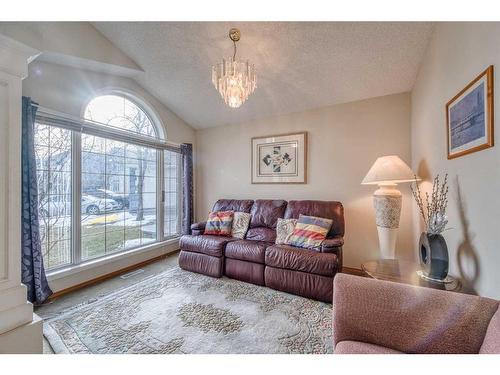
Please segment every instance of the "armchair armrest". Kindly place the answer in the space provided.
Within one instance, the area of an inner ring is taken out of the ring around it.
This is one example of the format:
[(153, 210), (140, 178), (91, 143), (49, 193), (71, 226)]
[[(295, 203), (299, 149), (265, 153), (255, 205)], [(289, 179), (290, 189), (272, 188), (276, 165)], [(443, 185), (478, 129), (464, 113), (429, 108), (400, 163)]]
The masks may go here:
[(191, 226), (191, 231), (192, 235), (202, 235), (204, 232), (206, 224), (206, 221), (202, 222), (193, 223)]
[(498, 306), (498, 302), (487, 298), (403, 284), (344, 274), (337, 274), (334, 280), (333, 313), (333, 326), (334, 344), (346, 340), (363, 342), (378, 345), (408, 353), (478, 353), (485, 335), (490, 320)]
[(337, 237), (329, 238), (324, 240), (321, 246), (320, 251), (324, 253), (332, 253), (336, 255), (337, 255), (338, 265), (338, 271), (341, 272), (343, 263), (342, 265), (343, 260), (342, 253), (342, 247), (344, 243), (344, 240), (342, 236), (335, 236)]

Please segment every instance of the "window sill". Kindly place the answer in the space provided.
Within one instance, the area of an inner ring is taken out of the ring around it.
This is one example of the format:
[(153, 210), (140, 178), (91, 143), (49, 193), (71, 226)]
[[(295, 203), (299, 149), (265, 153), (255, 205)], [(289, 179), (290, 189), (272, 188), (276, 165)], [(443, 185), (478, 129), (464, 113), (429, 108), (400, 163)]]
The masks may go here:
[(136, 255), (159, 249), (163, 247), (170, 247), (170, 249), (166, 251), (166, 254), (176, 251), (178, 248), (179, 238), (175, 238), (160, 242), (155, 243), (139, 248), (102, 257), (97, 259), (84, 262), (77, 265), (73, 265), (47, 273), (47, 277), (48, 281), (52, 281), (60, 279), (91, 269)]

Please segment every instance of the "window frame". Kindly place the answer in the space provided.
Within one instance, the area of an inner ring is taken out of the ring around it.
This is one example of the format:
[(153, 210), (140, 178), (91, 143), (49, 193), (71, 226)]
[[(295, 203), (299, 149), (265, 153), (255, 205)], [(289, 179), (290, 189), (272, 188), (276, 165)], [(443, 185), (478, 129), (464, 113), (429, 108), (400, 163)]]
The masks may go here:
[[(70, 185), (72, 183), (72, 179), (74, 166), (72, 165), (73, 161), (72, 155), (73, 151), (73, 145), (71, 137), (73, 133), (68, 131), (70, 138), (70, 144), (68, 148), (70, 159), (70, 170), (53, 170), (51, 165), (52, 157), (51, 151), (54, 147), (51, 143), (51, 137), (52, 127), (45, 124), (48, 133), (47, 144), (38, 144), (36, 138), (34, 141), (35, 147), (39, 146), (47, 149), (46, 160), (46, 164), (39, 167), (38, 162), (36, 164), (37, 184), (39, 189), (38, 180), (40, 171), (47, 175), (47, 180), (43, 181), (46, 189), (45, 193), (46, 197), (45, 208), (47, 222), (42, 225), (40, 216), (41, 214), (40, 209), (44, 204), (38, 201), (40, 232), (43, 225), (46, 238), (42, 239), (40, 235), (40, 243), (49, 247), (55, 243), (59, 243), (66, 240), (59, 239), (55, 241), (51, 241), (51, 234), (55, 229), (50, 223), (57, 215), (53, 214), (52, 202), (58, 203), (62, 200), (51, 200), (55, 197), (64, 197), (71, 194), (71, 200), (64, 200), (64, 215), (67, 211), (66, 203), (70, 203), (70, 224), (68, 228), (71, 232), (68, 240), (70, 247), (70, 253), (68, 257), (69, 262), (61, 264), (49, 269), (58, 269), (70, 267), (73, 263), (73, 255), (71, 249), (73, 245), (73, 241), (72, 222), (73, 224), (72, 214), (73, 194), (71, 185), (69, 191), (62, 194), (51, 194), (51, 189), (50, 187), (52, 174), (66, 173), (70, 173)], [(55, 146), (56, 151), (61, 149)], [(50, 249), (47, 254), (50, 258)], [(45, 264), (50, 263), (46, 259)], [(40, 190), (38, 198), (40, 201)], [(62, 220), (65, 221), (67, 216)], [(60, 220), (57, 217), (56, 221)], [(37, 153), (35, 148), (35, 154)]]
[[(176, 206), (178, 207), (181, 214), (178, 218), (177, 223), (178, 230), (178, 234), (181, 234), (182, 230), (182, 226), (183, 198), (183, 191), (182, 187), (183, 179), (183, 157), (179, 147), (179, 152), (175, 152), (179, 155), (176, 180), (177, 180), (177, 202)], [(175, 235), (165, 236), (165, 204), (167, 201), (165, 198), (167, 192), (165, 187), (165, 183), (166, 179), (164, 174), (165, 168), (164, 159), (165, 155), (165, 151), (169, 151), (172, 152), (172, 150), (164, 150), (161, 154), (162, 156), (162, 176), (161, 174), (163, 188), (162, 186), (161, 196), (162, 202), (161, 206), (162, 212), (161, 231), (163, 234), (163, 240), (170, 240), (180, 237)]]
[[(111, 127), (107, 125), (68, 115), (38, 106), (35, 123), (71, 130), (71, 161), (72, 165), (71, 176), (71, 229), (72, 233), (70, 263), (60, 266), (47, 269), (47, 275), (63, 271), (72, 267), (94, 262), (111, 256), (115, 257), (135, 251), (139, 251), (149, 247), (179, 238), (181, 234), (182, 210), (182, 179), (178, 177), (178, 192), (177, 197), (180, 203), (178, 213), (179, 232), (173, 236), (165, 236), (164, 227), (165, 198), (164, 157), (164, 152), (168, 150), (179, 154), (181, 162), (177, 169), (178, 176), (182, 176), (182, 170), (183, 166), (180, 145), (167, 141), (161, 137), (165, 135), (162, 124), (155, 121), (156, 115), (151, 113), (148, 106), (142, 106), (141, 101), (132, 99), (129, 94), (123, 95), (113, 91), (115, 96), (123, 96), (139, 107), (149, 118), (159, 137), (147, 137), (143, 135), (122, 129)], [(134, 145), (153, 148), (156, 152), (156, 237), (155, 241), (88, 259), (82, 259), (81, 201), (82, 193), (82, 134), (90, 135)], [(89, 99), (84, 107), (83, 112), (90, 101)], [(93, 97), (110, 94), (108, 92)]]
[[(88, 106), (96, 97), (111, 95), (122, 97), (131, 102), (141, 109), (146, 114), (157, 133), (157, 137), (153, 137), (163, 141), (167, 141), (167, 133), (160, 117), (151, 105), (131, 91), (122, 88), (112, 87), (107, 87), (93, 93), (93, 95), (87, 97), (80, 111), (80, 119), (84, 120), (88, 123), (92, 123), (97, 124), (101, 127), (106, 127), (112, 129), (119, 129), (119, 128), (93, 121), (85, 120), (85, 113)], [(140, 134), (125, 130), (122, 130), (125, 132), (140, 135)]]

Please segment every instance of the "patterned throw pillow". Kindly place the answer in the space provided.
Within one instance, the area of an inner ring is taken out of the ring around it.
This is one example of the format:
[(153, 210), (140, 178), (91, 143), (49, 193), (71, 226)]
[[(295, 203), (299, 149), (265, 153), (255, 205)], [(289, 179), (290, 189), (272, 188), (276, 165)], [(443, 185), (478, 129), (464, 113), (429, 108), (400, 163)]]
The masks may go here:
[(314, 249), (318, 249), (321, 245), (330, 229), (333, 223), (331, 219), (328, 219), (310, 216), (300, 215), (297, 223), (292, 234), (289, 238), (287, 244), (298, 247)]
[(233, 211), (217, 211), (215, 212), (210, 212), (205, 228), (204, 234), (208, 235), (231, 236), (232, 225), (234, 213)]
[(248, 213), (240, 212), (234, 212), (234, 217), (232, 225), (232, 237), (241, 239), (245, 239), (244, 238), (248, 229), (251, 217), (252, 216)]
[(296, 224), (297, 223), (297, 219), (286, 219), (278, 218), (277, 222), (276, 233), (276, 239), (275, 243), (278, 244), (286, 244), (289, 237), (293, 232)]

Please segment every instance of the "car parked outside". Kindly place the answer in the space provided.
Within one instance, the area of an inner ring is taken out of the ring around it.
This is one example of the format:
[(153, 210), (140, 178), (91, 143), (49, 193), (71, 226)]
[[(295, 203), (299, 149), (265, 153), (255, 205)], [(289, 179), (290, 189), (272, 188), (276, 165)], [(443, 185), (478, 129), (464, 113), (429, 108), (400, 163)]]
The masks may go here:
[(128, 194), (117, 193), (110, 190), (104, 189), (97, 189), (97, 191), (102, 192), (107, 197), (112, 199), (117, 202), (119, 206), (118, 209), (130, 208), (129, 207), (129, 199)]
[(117, 193), (111, 190), (98, 188), (94, 188), (92, 189), (87, 189), (83, 191), (84, 194), (91, 195), (98, 198), (103, 199), (107, 198), (112, 199), (118, 204), (117, 210), (121, 210), (125, 208), (129, 208), (129, 194)]
[(91, 215), (98, 215), (104, 212), (107, 212), (119, 209), (119, 205), (114, 199), (108, 198), (103, 199), (90, 195), (83, 195), (81, 203), (81, 212)]
[[(118, 209), (119, 205), (115, 200), (109, 198), (103, 199), (90, 195), (83, 195), (81, 201), (81, 213), (91, 215), (97, 215)], [(71, 215), (71, 201), (66, 200), (65, 197), (57, 196), (51, 196), (48, 200), (40, 209), (40, 214), (45, 217), (52, 216), (50, 217), (59, 216), (67, 216)]]

